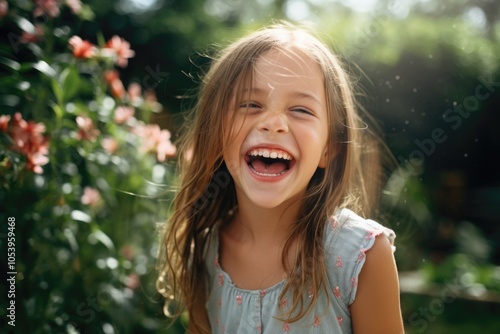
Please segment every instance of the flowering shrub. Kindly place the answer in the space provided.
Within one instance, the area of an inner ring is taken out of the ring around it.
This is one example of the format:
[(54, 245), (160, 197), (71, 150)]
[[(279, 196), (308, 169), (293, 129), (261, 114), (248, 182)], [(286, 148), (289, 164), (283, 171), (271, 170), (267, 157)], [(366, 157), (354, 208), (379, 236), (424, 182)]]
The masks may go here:
[[(91, 9), (77, 0), (0, 1), (0, 152), (0, 216), (4, 226), (15, 218), (15, 264), (9, 271), (15, 272), (15, 297), (5, 302), (15, 304), (14, 315), (7, 310), (7, 304), (0, 307), (0, 319), (8, 321), (16, 332), (33, 333), (99, 333), (156, 332), (167, 327), (161, 310), (163, 303), (156, 296), (154, 287), (156, 246), (155, 222), (162, 222), (167, 214), (169, 195), (168, 186), (175, 178), (169, 161), (177, 154), (169, 131), (150, 123), (152, 113), (162, 111), (153, 91), (144, 91), (138, 83), (123, 84), (118, 69), (126, 67), (135, 54), (129, 43), (119, 36), (111, 36), (108, 40), (98, 35), (95, 44), (78, 36), (76, 27), (80, 21), (94, 19)], [(8, 247), (3, 237), (0, 241), (3, 250)]]

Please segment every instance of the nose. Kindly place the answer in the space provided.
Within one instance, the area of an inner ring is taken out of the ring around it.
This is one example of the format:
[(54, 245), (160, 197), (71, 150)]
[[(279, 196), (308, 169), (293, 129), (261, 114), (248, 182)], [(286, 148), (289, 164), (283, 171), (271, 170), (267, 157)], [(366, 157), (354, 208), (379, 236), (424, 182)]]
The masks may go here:
[(269, 112), (263, 114), (259, 124), (259, 130), (274, 133), (288, 133), (288, 123), (284, 114), (280, 112)]

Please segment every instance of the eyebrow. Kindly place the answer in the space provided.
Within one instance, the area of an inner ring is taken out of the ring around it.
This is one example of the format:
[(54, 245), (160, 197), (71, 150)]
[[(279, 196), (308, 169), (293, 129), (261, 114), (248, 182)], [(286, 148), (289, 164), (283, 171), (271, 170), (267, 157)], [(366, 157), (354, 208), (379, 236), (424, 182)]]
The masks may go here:
[[(290, 96), (298, 98), (303, 98), (311, 100), (319, 104), (321, 104), (320, 100), (317, 96), (310, 94), (306, 92), (298, 91), (294, 91), (292, 92), (291, 92)], [(258, 94), (262, 94), (267, 92), (267, 90), (261, 88), (255, 87), (251, 87), (253, 88), (244, 88), (241, 93), (248, 93), (249, 91), (252, 93)]]

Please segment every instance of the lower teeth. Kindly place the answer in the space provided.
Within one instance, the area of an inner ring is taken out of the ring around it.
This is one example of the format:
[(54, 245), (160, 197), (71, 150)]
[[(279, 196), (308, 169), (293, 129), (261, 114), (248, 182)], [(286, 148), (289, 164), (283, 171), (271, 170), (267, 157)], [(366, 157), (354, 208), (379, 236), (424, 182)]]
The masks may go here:
[(252, 171), (256, 174), (260, 176), (267, 176), (271, 177), (274, 176), (278, 176), (282, 175), (288, 171), (288, 169), (278, 174), (274, 174), (262, 173), (258, 172), (254, 169), (252, 167)]

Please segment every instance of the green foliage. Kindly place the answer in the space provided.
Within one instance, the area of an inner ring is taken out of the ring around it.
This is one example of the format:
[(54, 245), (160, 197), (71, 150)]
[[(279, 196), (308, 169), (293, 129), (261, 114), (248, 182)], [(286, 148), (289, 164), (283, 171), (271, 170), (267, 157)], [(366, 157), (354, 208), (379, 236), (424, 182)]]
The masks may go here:
[[(171, 159), (175, 153), (168, 131), (148, 123), (153, 113), (161, 109), (152, 92), (132, 83), (126, 91), (116, 69), (129, 50), (125, 41), (119, 39), (119, 48), (110, 42), (94, 45), (73, 37), (81, 21), (94, 18), (91, 9), (85, 5), (79, 11), (66, 7), (56, 7), (59, 13), (49, 12), (37, 13), (37, 7), (29, 1), (10, 1), (7, 13), (0, 20), (2, 35), (0, 42), (0, 100), (2, 113), (0, 127), (0, 219), (4, 227), (1, 233), (10, 237), (0, 239), (2, 254), (7, 254), (7, 249), (15, 249), (15, 262), (2, 255), (2, 266), (15, 274), (15, 296), (2, 299), (0, 314), (3, 328), (7, 328), (8, 303), (15, 302), (15, 331), (26, 333), (183, 333), (181, 324), (170, 326), (162, 311), (163, 303), (155, 288), (158, 236), (156, 224), (166, 220), (175, 174)], [(2, 280), (2, 291), (7, 291), (6, 282)], [(15, 221), (7, 231), (7, 221)]]

